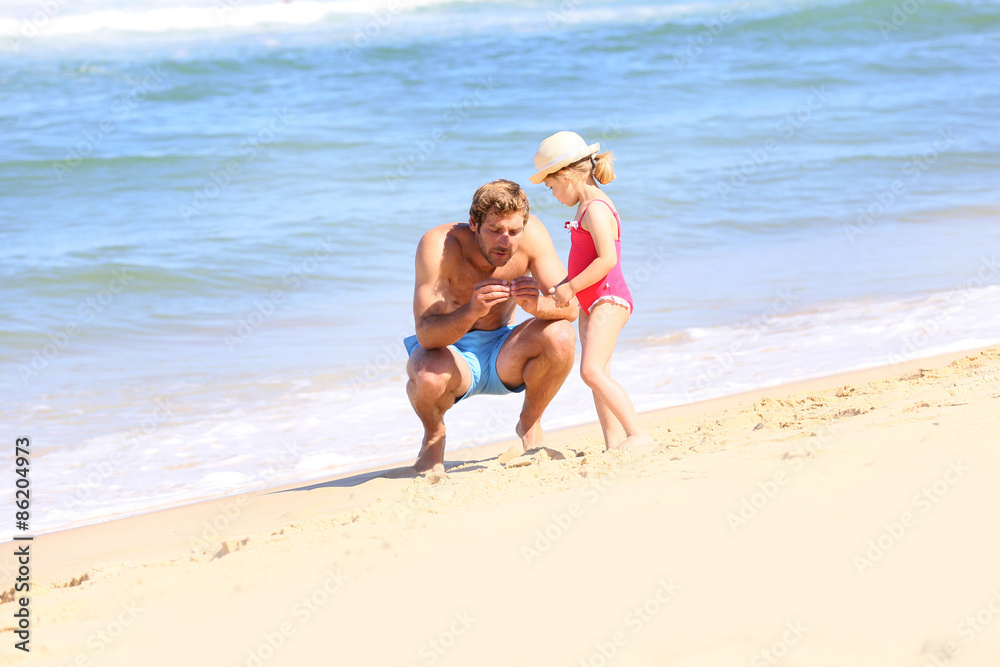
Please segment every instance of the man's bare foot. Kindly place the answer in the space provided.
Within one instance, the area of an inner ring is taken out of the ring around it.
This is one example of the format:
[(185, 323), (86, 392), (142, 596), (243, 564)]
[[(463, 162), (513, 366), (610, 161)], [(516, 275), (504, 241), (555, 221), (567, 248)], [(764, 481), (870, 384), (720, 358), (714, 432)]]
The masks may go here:
[(641, 432), (628, 437), (616, 447), (608, 449), (622, 450), (626, 450), (638, 455), (644, 454), (653, 449), (656, 443), (652, 436), (644, 432)]
[(535, 449), (544, 446), (544, 436), (540, 424), (536, 423), (530, 430), (525, 431), (519, 420), (515, 428), (515, 432), (522, 441), (523, 450), (526, 452), (531, 449)]
[(446, 436), (443, 424), (439, 431), (429, 433), (425, 433), (421, 449), (415, 462), (413, 468), (416, 474), (431, 472), (444, 473), (444, 457)]
[(417, 460), (412, 469), (414, 472), (414, 476), (425, 473), (445, 473), (445, 468), (442, 462), (430, 463), (423, 460), (424, 456)]

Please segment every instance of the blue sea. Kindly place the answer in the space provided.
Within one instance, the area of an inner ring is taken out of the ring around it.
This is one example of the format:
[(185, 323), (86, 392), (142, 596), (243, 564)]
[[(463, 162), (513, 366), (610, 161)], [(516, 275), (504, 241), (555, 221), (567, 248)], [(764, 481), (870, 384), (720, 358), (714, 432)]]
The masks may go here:
[[(556, 131), (571, 130), (615, 153), (618, 179), (605, 187), (622, 216), (623, 266), (637, 305), (614, 356), (613, 371), (642, 410), (1000, 342), (1000, 77), (1000, 5), (983, 0), (756, 0), (677, 2), (396, 0), (389, 2), (216, 0), (16, 0), (0, 6), (0, 422), (9, 446), (18, 435), (32, 437), (33, 531), (51, 530), (226, 494), (315, 478), (416, 455), (422, 433), (404, 394), (404, 336), (412, 332), (413, 250), (422, 233), (433, 225), (465, 220), (473, 191), (496, 177), (520, 181), (565, 262), (569, 240), (561, 225), (574, 213), (528, 180), (537, 143)], [(520, 396), (462, 403), (448, 414), (449, 449), (513, 437)], [(545, 415), (547, 429), (596, 420), (589, 393), (574, 372)]]

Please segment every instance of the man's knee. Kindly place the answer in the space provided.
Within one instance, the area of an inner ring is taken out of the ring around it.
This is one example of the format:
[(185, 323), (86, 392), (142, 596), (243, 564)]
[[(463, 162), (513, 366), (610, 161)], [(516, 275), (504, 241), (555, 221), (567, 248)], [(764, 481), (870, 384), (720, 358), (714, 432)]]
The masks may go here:
[(454, 361), (446, 350), (439, 350), (425, 351), (421, 350), (412, 357), (408, 366), (408, 375), (417, 393), (426, 396), (439, 396), (447, 392), (455, 373)]
[(576, 334), (571, 322), (560, 320), (549, 323), (543, 331), (542, 337), (545, 343), (548, 353), (557, 358), (572, 360), (575, 354)]

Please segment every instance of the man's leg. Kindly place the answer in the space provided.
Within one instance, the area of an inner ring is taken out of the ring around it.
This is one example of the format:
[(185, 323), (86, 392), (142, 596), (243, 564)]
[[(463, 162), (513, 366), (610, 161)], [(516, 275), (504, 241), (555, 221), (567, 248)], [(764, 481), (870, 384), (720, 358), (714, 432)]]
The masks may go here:
[(408, 381), (406, 387), (407, 395), (424, 428), (424, 436), (421, 448), (414, 466), (415, 472), (444, 471), (445, 432), (444, 413), (454, 405), (455, 401), (466, 393), (471, 385), (472, 374), (468, 364), (451, 348), (442, 348), (428, 351), (418, 346), (410, 357), (407, 365)]
[(544, 445), (544, 438), (539, 421), (542, 414), (563, 383), (573, 366), (575, 350), (575, 333), (571, 323), (565, 320), (549, 321), (533, 318), (517, 326), (502, 346), (496, 364), (498, 377), (509, 388), (525, 385), (525, 395), (519, 422), (516, 429), (525, 451)]

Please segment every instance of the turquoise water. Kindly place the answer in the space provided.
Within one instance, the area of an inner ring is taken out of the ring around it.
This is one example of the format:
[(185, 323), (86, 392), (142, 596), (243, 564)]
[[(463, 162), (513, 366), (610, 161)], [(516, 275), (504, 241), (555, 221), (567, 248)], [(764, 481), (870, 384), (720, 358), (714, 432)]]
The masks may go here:
[[(616, 151), (618, 180), (606, 187), (623, 217), (623, 262), (637, 305), (615, 358), (616, 372), (640, 407), (651, 408), (944, 351), (1000, 342), (998, 243), (1000, 8), (989, 2), (562, 2), (251, 3), (235, 1), (188, 7), (176, 2), (19, 2), (0, 8), (0, 383), (4, 432), (31, 435), (36, 444), (37, 527), (50, 528), (413, 455), (421, 434), (403, 394), (403, 337), (412, 330), (412, 253), (421, 232), (438, 223), (465, 219), (474, 188), (500, 176), (522, 183), (564, 260), (569, 246), (561, 224), (573, 213), (528, 181), (538, 141), (567, 128)], [(448, 416), (452, 447), (512, 436), (517, 398), (461, 406)], [(593, 408), (581, 383), (573, 376), (547, 413), (546, 427), (593, 420)]]

